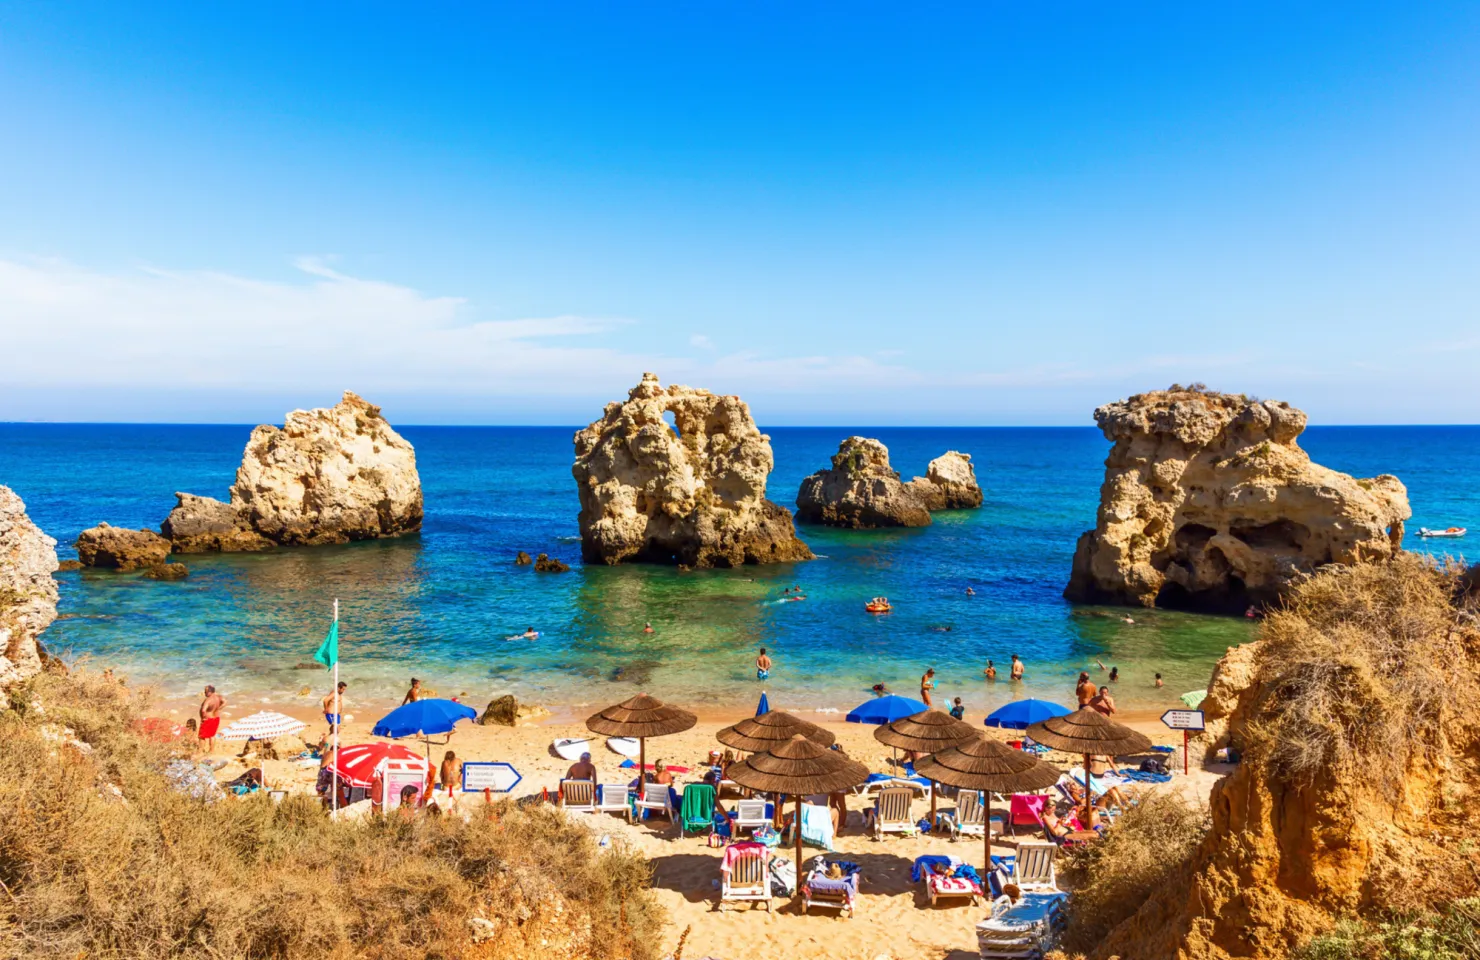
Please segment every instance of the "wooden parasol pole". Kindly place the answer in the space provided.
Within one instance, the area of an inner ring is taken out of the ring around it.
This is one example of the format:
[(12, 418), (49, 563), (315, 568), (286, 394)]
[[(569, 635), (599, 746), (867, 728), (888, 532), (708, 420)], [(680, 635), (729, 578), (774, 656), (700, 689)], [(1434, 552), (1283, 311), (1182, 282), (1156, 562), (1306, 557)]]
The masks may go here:
[(991, 846), (990, 791), (982, 791), (985, 827), (984, 831), (985, 841), (985, 872), (983, 876), (984, 886), (987, 882), (987, 876), (992, 872)]
[(1084, 829), (1090, 829), (1090, 820), (1093, 801), (1092, 793), (1090, 787), (1091, 777), (1089, 769), (1090, 761), (1090, 755), (1084, 754), (1084, 768), (1085, 814), (1083, 824)]
[(796, 798), (794, 827), (796, 836), (795, 838), (796, 860), (797, 890), (799, 890), (802, 879), (802, 860), (803, 856), (802, 845), (802, 802), (803, 798), (801, 794), (797, 794)]

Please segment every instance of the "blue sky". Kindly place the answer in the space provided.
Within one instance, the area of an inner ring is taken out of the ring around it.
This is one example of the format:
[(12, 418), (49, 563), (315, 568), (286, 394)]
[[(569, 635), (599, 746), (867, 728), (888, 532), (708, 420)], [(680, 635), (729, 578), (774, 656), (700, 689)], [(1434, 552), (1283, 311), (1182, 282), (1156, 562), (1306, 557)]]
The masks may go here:
[(1290, 400), (1320, 423), (1480, 422), (1480, 243), (1480, 5), (963, 4), (405, 5), (7, 3), (0, 7), (0, 333), (12, 359), (0, 380), (0, 419), (260, 421), (358, 389), (403, 422), (579, 423), (653, 369), (666, 379), (741, 394), (768, 424), (1087, 424), (1094, 405), (1179, 380)]

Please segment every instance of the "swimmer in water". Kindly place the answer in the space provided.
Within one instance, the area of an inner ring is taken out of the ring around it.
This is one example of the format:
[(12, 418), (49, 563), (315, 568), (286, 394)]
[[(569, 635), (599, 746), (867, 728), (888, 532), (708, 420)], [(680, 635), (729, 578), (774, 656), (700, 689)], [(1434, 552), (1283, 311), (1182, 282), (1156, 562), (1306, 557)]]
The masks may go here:
[(649, 621), (644, 624), (643, 632), (649, 634), (654, 633), (654, 630)]
[(1110, 671), (1108, 679), (1112, 682), (1117, 682), (1119, 678), (1118, 667), (1112, 667)]
[(1163, 678), (1161, 673), (1155, 673), (1155, 679), (1154, 686), (1157, 688), (1162, 688), (1164, 684)]
[(971, 596), (975, 596), (975, 591), (971, 586), (967, 586), (965, 590), (966, 595)]
[(992, 660), (989, 659), (984, 670), (984, 675), (988, 681), (995, 681), (997, 675), (997, 671)]
[(889, 692), (887, 686), (882, 683), (876, 683), (871, 689), (875, 696), (880, 697), (887, 695)]
[(524, 639), (533, 640), (538, 639), (541, 634), (531, 626), (527, 628), (525, 632), (521, 635)]

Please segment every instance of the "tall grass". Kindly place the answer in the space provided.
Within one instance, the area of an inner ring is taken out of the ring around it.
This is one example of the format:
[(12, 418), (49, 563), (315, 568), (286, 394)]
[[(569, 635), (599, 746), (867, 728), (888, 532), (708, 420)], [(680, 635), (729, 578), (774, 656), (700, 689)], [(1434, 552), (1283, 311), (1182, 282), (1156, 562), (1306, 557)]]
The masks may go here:
[[(205, 803), (173, 791), (159, 773), (167, 751), (135, 736), (129, 728), (140, 707), (123, 687), (86, 675), (44, 676), (11, 697), (13, 709), (0, 717), (0, 955), (9, 958), (346, 958), (560, 957), (646, 960), (654, 955), (662, 919), (651, 893), (648, 864), (636, 855), (598, 849), (590, 833), (549, 807), (497, 803), (469, 823), (455, 817), (388, 818), (359, 824), (331, 823), (311, 798), (291, 797), (276, 805), (261, 795)], [(494, 937), (474, 945), (470, 917), (494, 920)], [(54, 739), (62, 724), (93, 748), (85, 753)]]

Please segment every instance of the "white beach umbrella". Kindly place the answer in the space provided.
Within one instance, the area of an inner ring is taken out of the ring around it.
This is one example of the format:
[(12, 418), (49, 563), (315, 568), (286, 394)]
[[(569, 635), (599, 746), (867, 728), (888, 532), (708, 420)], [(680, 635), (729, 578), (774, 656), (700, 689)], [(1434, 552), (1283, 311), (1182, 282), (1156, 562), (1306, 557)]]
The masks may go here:
[(262, 711), (234, 722), (219, 732), (218, 738), (224, 741), (271, 740), (280, 737), (299, 733), (308, 725), (304, 722), (277, 712)]

